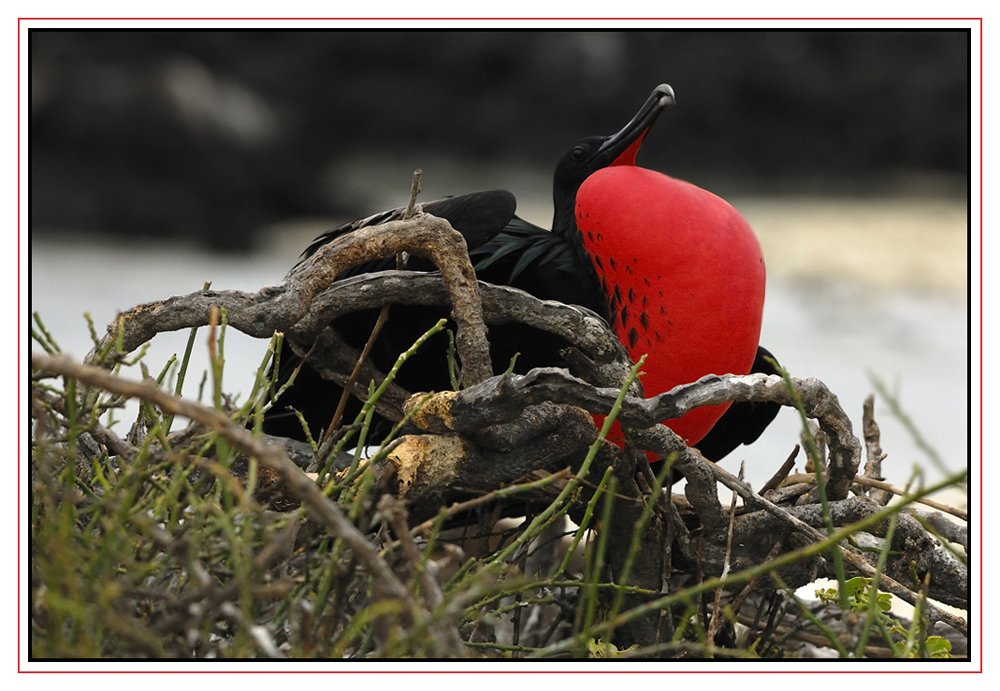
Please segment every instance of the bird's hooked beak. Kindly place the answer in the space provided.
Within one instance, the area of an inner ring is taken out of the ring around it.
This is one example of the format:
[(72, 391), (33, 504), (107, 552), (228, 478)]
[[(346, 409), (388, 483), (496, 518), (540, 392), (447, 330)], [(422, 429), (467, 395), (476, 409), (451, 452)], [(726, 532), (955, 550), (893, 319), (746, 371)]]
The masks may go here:
[(662, 84), (656, 87), (639, 110), (621, 130), (614, 134), (607, 137), (598, 150), (598, 155), (615, 155), (614, 159), (609, 165), (613, 166), (622, 165), (634, 165), (636, 155), (646, 135), (660, 114), (666, 107), (675, 103), (675, 95), (671, 86), (667, 84)]

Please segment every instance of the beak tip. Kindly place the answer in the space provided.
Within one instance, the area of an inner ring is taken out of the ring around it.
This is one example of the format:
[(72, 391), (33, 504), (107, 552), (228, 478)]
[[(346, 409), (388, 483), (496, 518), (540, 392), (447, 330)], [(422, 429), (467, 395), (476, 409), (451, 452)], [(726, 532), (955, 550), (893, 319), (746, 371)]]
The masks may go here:
[(659, 105), (663, 106), (675, 104), (676, 100), (675, 94), (673, 88), (668, 84), (661, 84), (654, 90), (654, 94), (659, 94)]

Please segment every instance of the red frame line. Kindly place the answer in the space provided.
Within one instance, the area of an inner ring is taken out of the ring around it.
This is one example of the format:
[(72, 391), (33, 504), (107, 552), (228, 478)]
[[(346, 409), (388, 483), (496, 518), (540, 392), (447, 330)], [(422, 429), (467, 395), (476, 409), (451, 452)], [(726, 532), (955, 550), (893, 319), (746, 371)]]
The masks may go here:
[[(983, 17), (410, 17), (395, 17), (18, 17), (17, 100), (17, 300), (17, 392), (20, 397), (22, 381), (21, 363), (22, 326), (21, 301), (21, 60), (21, 23), (28, 21), (145, 21), (201, 21), (205, 22), (274, 21), (322, 21), (355, 22), (375, 21), (452, 22), (529, 21), (533, 22), (574, 21), (602, 22), (615, 21), (674, 21), (679, 22), (710, 21), (789, 22), (856, 21), (877, 22), (970, 21), (979, 23), (979, 92), (980, 96), (979, 219), (979, 349), (979, 419), (980, 479), (983, 471), (983, 324), (983, 100)], [(29, 674), (139, 674), (162, 673), (185, 674), (633, 674), (809, 674), (822, 673), (857, 674), (974, 674), (983, 672), (983, 559), (983, 532), (982, 528), (983, 482), (979, 487), (980, 528), (979, 533), (979, 670), (802, 670), (669, 670), (659, 671), (637, 670), (284, 670), (35, 670), (21, 669), (21, 644), (20, 633), (21, 611), (21, 463), (17, 465), (17, 609), (18, 615), (17, 672)], [(19, 399), (17, 418), (17, 450), (22, 449), (22, 410)]]

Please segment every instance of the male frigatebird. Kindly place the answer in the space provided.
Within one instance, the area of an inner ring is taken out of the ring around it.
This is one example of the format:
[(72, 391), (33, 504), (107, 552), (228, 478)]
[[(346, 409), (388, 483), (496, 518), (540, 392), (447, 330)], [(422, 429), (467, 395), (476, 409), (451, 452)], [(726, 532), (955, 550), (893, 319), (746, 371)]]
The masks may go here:
[[(514, 216), (515, 198), (503, 190), (480, 192), (424, 204), (422, 210), (448, 220), (466, 239), (480, 280), (518, 287), (540, 298), (581, 305), (603, 316), (634, 360), (646, 353), (643, 386), (648, 397), (708, 374), (774, 372), (767, 351), (758, 346), (764, 294), (764, 263), (755, 236), (741, 216), (727, 202), (693, 185), (635, 165), (635, 156), (658, 115), (675, 100), (672, 88), (663, 84), (655, 89), (634, 117), (617, 134), (580, 140), (558, 161), (553, 180), (554, 217), (551, 232)], [(741, 444), (754, 442), (777, 413), (778, 405), (741, 403), (697, 409), (667, 424), (711, 460), (720, 459)], [(315, 433), (332, 418), (340, 389), (304, 368), (293, 386), (278, 401), (264, 425), (267, 433), (301, 437), (299, 422), (280, 410), (289, 407), (301, 411)], [(560, 338), (536, 332), (527, 338), (528, 326), (491, 327), (490, 338), (495, 363), (505, 363), (519, 351), (518, 370), (559, 363)], [(383, 372), (441, 313), (440, 309), (405, 307), (392, 316), (370, 358)], [(426, 344), (420, 361), (409, 361), (396, 381), (412, 392), (450, 388), (443, 351)], [(343, 335), (360, 348), (370, 332), (375, 316), (364, 313), (337, 321)], [(304, 252), (305, 257), (338, 235), (399, 215), (398, 209), (349, 224), (321, 236)], [(352, 273), (390, 268), (395, 264), (387, 261), (360, 268)]]

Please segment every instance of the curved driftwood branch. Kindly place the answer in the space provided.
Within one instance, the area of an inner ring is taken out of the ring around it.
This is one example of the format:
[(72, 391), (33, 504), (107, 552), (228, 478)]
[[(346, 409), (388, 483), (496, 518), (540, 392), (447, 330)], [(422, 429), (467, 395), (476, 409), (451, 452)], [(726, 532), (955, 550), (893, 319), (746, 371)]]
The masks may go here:
[[(444, 220), (424, 213), (404, 221), (392, 221), (347, 233), (322, 246), (311, 256), (292, 269), (281, 285), (264, 287), (256, 293), (237, 291), (201, 291), (139, 306), (122, 314), (110, 325), (102, 343), (87, 358), (96, 365), (97, 353), (121, 334), (123, 352), (131, 352), (160, 332), (208, 325), (212, 309), (226, 309), (228, 325), (252, 337), (269, 339), (274, 332), (297, 333), (293, 327), (308, 314), (313, 298), (332, 284), (340, 273), (365, 262), (405, 252), (430, 259), (438, 268), (457, 324), (456, 345), (467, 381), (476, 383), (493, 375), (478, 286), (463, 237)], [(299, 343), (307, 347), (312, 343)]]
[[(689, 480), (684, 492), (711, 534), (726, 524), (727, 519), (715, 489), (714, 465), (707, 462), (666, 427), (657, 423), (662, 420), (676, 418), (701, 405), (714, 405), (728, 401), (774, 401), (787, 405), (793, 405), (792, 397), (780, 376), (755, 374), (743, 376), (710, 376), (648, 399), (625, 397), (618, 420), (629, 429), (630, 437), (641, 447), (664, 458), (675, 457), (675, 467)], [(421, 428), (431, 432), (473, 435), (497, 425), (514, 421), (527, 407), (548, 401), (581, 407), (595, 414), (608, 414), (619, 392), (609, 388), (596, 388), (558, 368), (537, 368), (525, 375), (505, 374), (461, 391), (435, 394), (413, 421)], [(792, 380), (808, 413), (819, 416), (821, 426), (829, 431), (831, 442), (830, 482), (833, 499), (843, 499), (860, 461), (860, 444), (851, 434), (850, 421), (828, 389), (818, 379)]]
[(376, 226), (364, 227), (338, 237), (317, 249), (315, 253), (291, 270), (284, 280), (303, 283), (310, 288), (310, 299), (333, 284), (337, 276), (348, 269), (373, 259), (392, 256), (404, 252), (431, 260), (439, 270), (452, 307), (452, 315), (457, 324), (456, 347), (462, 362), (466, 382), (477, 383), (493, 375), (478, 285), (464, 238), (446, 221), (427, 214), (419, 214), (408, 220), (387, 222)]
[[(434, 410), (446, 411), (448, 415), (440, 415), (438, 428), (459, 432), (470, 432), (513, 419), (527, 406), (549, 401), (578, 406), (597, 414), (608, 414), (619, 392), (611, 388), (597, 388), (559, 368), (537, 368), (524, 375), (506, 374), (456, 393), (438, 394), (449, 398), (448, 405)], [(709, 375), (693, 383), (679, 386), (668, 392), (646, 399), (626, 396), (618, 419), (621, 424), (635, 431), (654, 427), (663, 420), (677, 418), (698, 407), (734, 401), (772, 401), (787, 406), (793, 405), (792, 396), (781, 377), (776, 375), (753, 374), (749, 375)], [(840, 406), (836, 398), (820, 380), (811, 379), (792, 379), (808, 415), (816, 418), (830, 439), (829, 490), (832, 499), (845, 498), (860, 463), (860, 442), (853, 436), (851, 422)], [(658, 447), (650, 449), (665, 458), (672, 453), (681, 454), (687, 448), (681, 440), (657, 441), (648, 436), (640, 438)]]
[[(379, 308), (388, 304), (413, 305), (447, 305), (449, 300), (448, 292), (439, 275), (425, 272), (389, 270), (354, 276), (338, 281), (314, 298), (309, 314), (296, 324), (293, 333), (303, 341), (308, 341), (334, 320), (350, 312)], [(552, 301), (541, 300), (519, 289), (479, 282), (485, 323), (491, 325), (518, 322), (553, 333), (586, 350), (591, 357), (601, 362), (613, 360), (626, 351), (600, 317), (585, 308)]]
[[(624, 380), (632, 364), (624, 348), (601, 317), (584, 307), (539, 299), (519, 289), (480, 282), (479, 286), (485, 323), (490, 326), (517, 322), (560, 336), (573, 346), (567, 353), (567, 358), (583, 372), (592, 373), (596, 380)], [(294, 340), (306, 344), (311, 343), (331, 322), (344, 315), (355, 311), (380, 308), (390, 304), (432, 306), (449, 304), (450, 297), (439, 275), (422, 272), (389, 270), (355, 276), (338, 281), (314, 298), (308, 315), (298, 322), (289, 334)], [(641, 387), (637, 383), (631, 393), (641, 395)]]

